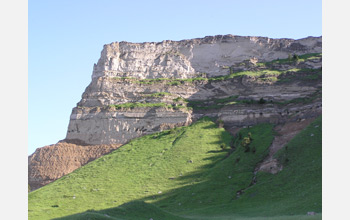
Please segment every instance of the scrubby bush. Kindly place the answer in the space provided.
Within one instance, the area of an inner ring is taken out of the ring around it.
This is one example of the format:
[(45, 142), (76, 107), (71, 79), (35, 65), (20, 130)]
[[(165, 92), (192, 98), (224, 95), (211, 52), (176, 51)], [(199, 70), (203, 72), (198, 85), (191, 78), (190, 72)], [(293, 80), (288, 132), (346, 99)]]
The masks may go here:
[(261, 104), (265, 104), (266, 102), (267, 101), (262, 98), (261, 97), (258, 103)]
[(248, 146), (251, 142), (249, 137), (244, 137), (241, 143), (241, 145), (245, 147)]
[(224, 126), (224, 121), (220, 119), (218, 121), (218, 126), (219, 128), (223, 128)]
[(225, 143), (221, 143), (223, 144), (220, 144), (220, 148), (223, 150), (224, 150), (228, 147), (227, 146)]
[(241, 146), (245, 148), (245, 152), (249, 152), (250, 151), (250, 147), (249, 146), (251, 142), (250, 138), (248, 137), (244, 137), (241, 143)]
[(293, 56), (293, 60), (299, 60), (299, 56), (295, 54)]
[(250, 140), (251, 142), (253, 140), (251, 132), (248, 132), (248, 137)]

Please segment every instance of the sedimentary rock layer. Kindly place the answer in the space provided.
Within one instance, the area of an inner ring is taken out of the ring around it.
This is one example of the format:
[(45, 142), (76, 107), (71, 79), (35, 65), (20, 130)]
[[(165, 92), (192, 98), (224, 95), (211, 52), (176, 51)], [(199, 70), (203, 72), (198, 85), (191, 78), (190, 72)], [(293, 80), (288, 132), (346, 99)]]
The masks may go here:
[(103, 76), (113, 77), (118, 76), (144, 78), (189, 78), (193, 77), (198, 73), (207, 73), (211, 76), (222, 75), (227, 71), (222, 67), (231, 65), (254, 57), (263, 61), (268, 61), (280, 58), (287, 58), (290, 53), (300, 54), (321, 52), (322, 44), (322, 37), (310, 37), (298, 40), (288, 39), (273, 39), (265, 37), (252, 37), (228, 35), (218, 35), (188, 40), (177, 41), (147, 42), (143, 43), (115, 42), (110, 44), (104, 45), (99, 61), (94, 66), (92, 78), (97, 78)]
[(247, 37), (228, 35), (220, 35), (189, 40), (138, 43), (118, 42), (104, 45), (100, 58), (93, 68), (92, 79), (77, 106), (73, 108), (64, 142), (37, 149), (35, 153), (29, 157), (29, 183), (34, 190), (115, 149), (134, 138), (179, 126), (188, 125), (204, 116), (209, 116), (223, 121), (225, 128), (231, 131), (263, 122), (282, 124), (316, 117), (322, 113), (322, 37), (310, 37), (298, 40), (288, 39), (273, 39), (262, 37)]

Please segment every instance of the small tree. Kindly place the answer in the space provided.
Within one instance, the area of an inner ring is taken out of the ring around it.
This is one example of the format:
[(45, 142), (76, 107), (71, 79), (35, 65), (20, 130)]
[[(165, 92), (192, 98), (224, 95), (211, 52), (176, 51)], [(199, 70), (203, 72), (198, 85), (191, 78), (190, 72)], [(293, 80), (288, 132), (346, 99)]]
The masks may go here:
[(244, 137), (241, 143), (243, 144), (241, 145), (245, 147), (248, 146), (251, 142), (249, 137), (248, 137)]
[(220, 146), (221, 149), (224, 150), (228, 147), (227, 146), (225, 143), (222, 143)]
[(262, 98), (261, 97), (258, 103), (261, 104), (265, 104), (266, 102), (267, 101)]
[(249, 137), (244, 137), (241, 143), (241, 146), (245, 148), (245, 152), (249, 152), (250, 148), (249, 146), (251, 142)]
[(219, 128), (223, 128), (224, 126), (224, 124), (223, 120), (219, 119), (218, 121), (219, 125), (218, 126)]
[(293, 60), (299, 60), (299, 56), (296, 54), (293, 55)]
[(251, 132), (248, 132), (248, 137), (250, 140), (251, 142), (253, 140)]

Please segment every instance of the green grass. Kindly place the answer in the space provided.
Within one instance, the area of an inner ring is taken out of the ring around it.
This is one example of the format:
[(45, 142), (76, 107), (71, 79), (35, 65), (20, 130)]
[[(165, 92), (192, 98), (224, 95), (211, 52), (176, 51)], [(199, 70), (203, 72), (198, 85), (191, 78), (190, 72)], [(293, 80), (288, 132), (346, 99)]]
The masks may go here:
[(110, 105), (110, 107), (113, 107), (117, 109), (127, 109), (140, 108), (155, 107), (172, 108), (172, 105), (170, 105), (166, 103), (145, 103), (133, 102), (135, 103), (130, 102), (128, 103), (118, 104)]
[[(270, 81), (271, 82), (289, 82), (293, 80), (303, 80), (301, 81), (310, 80), (316, 80), (321, 79), (322, 75), (322, 69), (307, 69), (294, 68), (286, 70), (278, 70), (268, 69), (253, 71), (244, 71), (234, 72), (230, 71), (230, 73), (226, 75), (211, 77), (208, 78), (204, 77), (200, 77), (184, 79), (157, 78), (155, 79), (141, 79), (126, 77), (116, 77), (113, 79), (127, 79), (134, 83), (145, 84), (165, 83), (168, 85), (175, 86), (187, 83), (193, 83), (201, 81), (213, 82), (229, 80), (237, 77), (248, 76), (256, 77), (257, 81), (264, 82)], [(168, 95), (168, 93), (166, 94), (159, 93), (157, 97)]]
[(183, 109), (187, 111), (189, 111), (193, 109), (184, 105), (173, 105), (165, 103), (145, 103), (133, 102), (135, 103), (128, 102), (130, 103), (116, 104), (110, 105), (108, 106), (117, 109), (125, 109), (144, 108), (164, 108), (176, 110), (179, 109)]
[[(210, 81), (222, 81), (230, 79), (237, 77), (246, 76), (250, 76), (257, 77), (258, 80), (262, 81), (266, 81), (266, 80), (274, 82), (279, 81), (279, 77), (292, 73), (293, 74), (293, 78), (294, 80), (299, 79), (303, 80), (304, 75), (300, 77), (301, 74), (305, 74), (305, 73), (312, 76), (314, 72), (316, 74), (322, 74), (322, 71), (315, 69), (306, 69), (292, 68), (294, 69), (282, 70), (274, 70), (270, 69), (254, 71), (241, 71), (232, 73), (224, 76), (220, 76), (214, 77), (207, 79)], [(315, 78), (318, 79), (319, 75)]]
[(151, 84), (164, 82), (169, 85), (178, 85), (186, 83), (192, 83), (198, 81), (203, 81), (208, 80), (208, 78), (202, 77), (195, 77), (195, 78), (177, 79), (164, 78), (148, 79), (136, 80), (137, 83), (144, 84)]
[[(292, 64), (296, 62), (304, 62), (310, 60), (322, 58), (322, 53), (312, 53), (308, 54), (300, 55), (298, 59), (278, 59), (268, 62), (261, 62), (256, 64), (257, 66), (267, 68), (262, 70), (252, 71), (244, 71), (234, 72), (232, 68), (228, 66), (224, 66), (223, 69), (229, 69), (229, 73), (227, 75), (211, 77), (206, 77), (206, 73), (200, 73), (197, 77), (184, 79), (161, 78), (149, 79), (140, 79), (129, 77), (113, 77), (113, 79), (118, 80), (127, 80), (133, 83), (144, 84), (167, 83), (165, 84), (175, 86), (188, 83), (193, 83), (203, 81), (211, 82), (228, 80), (236, 77), (247, 76), (252, 76), (259, 77), (260, 81), (268, 81), (275, 82), (279, 81), (278, 76), (289, 73), (312, 73), (316, 71), (314, 69), (301, 69), (295, 68), (287, 70), (282, 70), (268, 69), (273, 64)], [(301, 80), (308, 80), (320, 79), (319, 75), (323, 71), (317, 71), (317, 74), (304, 77), (301, 77)], [(297, 79), (298, 76), (294, 76), (288, 79), (284, 79), (280, 82), (286, 82)]]
[(289, 82), (297, 80), (304, 81), (310, 81), (322, 79), (322, 68), (318, 68), (320, 69), (302, 69), (298, 71), (303, 73), (305, 74), (294, 74), (284, 75), (284, 76), (277, 79), (278, 82)]
[[(68, 175), (29, 194), (29, 219), (50, 219), (54, 218), (67, 219), (173, 219), (269, 219), (320, 219), (322, 215), (306, 216), (307, 211), (321, 212), (321, 135), (322, 127), (320, 118), (298, 135), (282, 150), (278, 153), (277, 158), (283, 162), (284, 170), (277, 174), (257, 173), (257, 184), (251, 185), (255, 165), (264, 158), (273, 139), (273, 124), (262, 124), (240, 130), (242, 139), (250, 133), (253, 139), (249, 146), (256, 149), (255, 153), (251, 151), (245, 152), (238, 135), (234, 138), (222, 128), (218, 128), (209, 118), (205, 118), (190, 126), (178, 128), (135, 139), (121, 148), (90, 163)], [(236, 146), (236, 151), (222, 150), (219, 146), (224, 143), (228, 146)], [(241, 190), (245, 191), (238, 199), (236, 193)]]
[(276, 175), (260, 172), (257, 175), (257, 184), (247, 189), (241, 198), (232, 204), (224, 204), (211, 210), (207, 209), (207, 213), (230, 213), (225, 210), (246, 216), (252, 216), (257, 215), (266, 216), (270, 215), (275, 216), (283, 214), (286, 215), (301, 215), (305, 214), (309, 211), (314, 211), (317, 213), (322, 213), (322, 122), (322, 118), (318, 118), (308, 127), (293, 139), (281, 150), (277, 153), (276, 158), (283, 163), (284, 169)]
[[(181, 97), (176, 97), (178, 98), (173, 99), (173, 104), (163, 103), (138, 103), (140, 102), (117, 104), (110, 105), (107, 107), (112, 107), (116, 109), (123, 109), (146, 108), (164, 108), (176, 110), (183, 109), (187, 111), (196, 110), (203, 110), (218, 109), (222, 108), (227, 105), (248, 104), (273, 104), (286, 105), (292, 103), (309, 103), (315, 100), (317, 98), (322, 96), (319, 90), (316, 93), (309, 96), (310, 97), (298, 98), (282, 102), (271, 101), (262, 103), (258, 100), (248, 99), (238, 99), (239, 97), (237, 95), (219, 99), (199, 100), (187, 100)], [(144, 96), (158, 98), (166, 96), (170, 96), (172, 94), (165, 92), (160, 92), (156, 93), (150, 94)], [(79, 106), (78, 106), (80, 108), (84, 108)]]
[(322, 98), (322, 90), (318, 90), (308, 96), (300, 98), (295, 98), (290, 100), (284, 101), (280, 101), (266, 100), (262, 98), (258, 100), (250, 99), (239, 99), (239, 96), (231, 96), (224, 98), (220, 99), (200, 100), (187, 100), (186, 102), (188, 107), (189, 106), (195, 110), (200, 110), (219, 109), (229, 105), (235, 105), (242, 104), (249, 105), (274, 104), (281, 105), (296, 104), (300, 103), (305, 104), (310, 103), (314, 101), (318, 98)]
[(322, 53), (312, 53), (308, 54), (305, 54), (297, 56), (300, 58), (296, 59), (294, 59), (293, 60), (293, 55), (290, 56), (292, 57), (290, 60), (289, 58), (283, 59), (278, 59), (267, 62), (260, 62), (256, 64), (259, 66), (268, 66), (272, 64), (291, 64), (298, 61), (299, 62), (304, 62), (310, 60), (322, 58)]
[[(276, 70), (268, 69), (253, 71), (244, 71), (234, 72), (230, 70), (230, 73), (226, 75), (210, 77), (209, 78), (203, 77), (199, 77), (183, 79), (158, 78), (154, 79), (143, 79), (120, 77), (115, 77), (115, 79), (131, 79), (131, 82), (135, 83), (144, 84), (167, 83), (165, 84), (175, 86), (187, 83), (194, 83), (200, 81), (214, 82), (217, 81), (223, 81), (235, 78), (236, 77), (248, 76), (252, 76), (256, 77), (261, 81), (270, 81), (274, 82), (279, 81), (278, 77), (284, 74), (293, 73), (311, 73), (315, 72), (318, 74), (322, 73), (322, 71), (317, 71), (313, 69), (304, 69), (294, 68), (287, 70)], [(316, 76), (311, 76), (310, 80), (311, 79), (318, 79), (319, 75)], [(290, 78), (289, 81), (292, 79), (298, 79), (298, 76), (293, 76), (293, 78)], [(300, 79), (302, 80), (305, 78), (301, 77)], [(286, 82), (289, 80), (283, 80)]]
[[(164, 195), (168, 191), (184, 186), (193, 184), (194, 180), (183, 178), (188, 174), (202, 169), (219, 160), (227, 153), (220, 151), (220, 143), (230, 143), (232, 138), (223, 128), (218, 128), (210, 119), (204, 119), (191, 126), (146, 136), (135, 140), (110, 154), (102, 157), (64, 177), (44, 187), (30, 193), (29, 215), (31, 219), (46, 219), (68, 215), (92, 209), (96, 210), (115, 207), (127, 202), (148, 197), (157, 196), (160, 190)], [(54, 209), (53, 205), (59, 205)]]
[(297, 98), (282, 102), (273, 102), (273, 103), (281, 105), (287, 105), (292, 103), (295, 104), (301, 103), (304, 104), (310, 103), (317, 99), (322, 97), (322, 90), (317, 90), (317, 91), (310, 95), (311, 96), (301, 98)]

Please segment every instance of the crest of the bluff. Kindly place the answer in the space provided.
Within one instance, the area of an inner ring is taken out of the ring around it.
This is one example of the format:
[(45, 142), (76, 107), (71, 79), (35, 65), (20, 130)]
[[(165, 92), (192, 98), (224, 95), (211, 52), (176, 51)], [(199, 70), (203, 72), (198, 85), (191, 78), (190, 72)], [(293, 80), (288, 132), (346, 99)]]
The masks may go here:
[(264, 37), (247, 37), (228, 35), (217, 35), (217, 36), (178, 41), (149, 42), (143, 43), (115, 42), (105, 45), (101, 53), (101, 57), (98, 62), (94, 67), (92, 78), (104, 76), (113, 77), (159, 78), (192, 78), (201, 73), (206, 73), (210, 76), (224, 75), (227, 71), (223, 67), (244, 61), (253, 57), (263, 61), (267, 61), (279, 58), (286, 58), (291, 53), (295, 53), (300, 54), (321, 52), (322, 41), (322, 37), (310, 37), (298, 40), (288, 39), (272, 39)]

